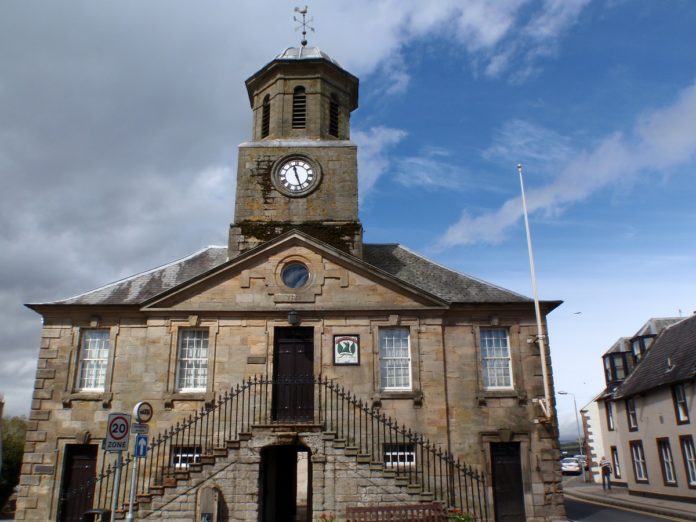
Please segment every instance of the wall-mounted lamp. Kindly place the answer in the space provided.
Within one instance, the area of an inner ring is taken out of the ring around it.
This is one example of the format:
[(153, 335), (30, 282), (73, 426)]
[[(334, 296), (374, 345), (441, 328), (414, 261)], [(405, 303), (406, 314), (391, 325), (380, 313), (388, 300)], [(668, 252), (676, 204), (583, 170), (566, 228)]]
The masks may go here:
[(288, 323), (292, 326), (297, 326), (301, 323), (301, 319), (298, 312), (297, 311), (293, 309), (288, 314), (288, 319), (287, 317)]

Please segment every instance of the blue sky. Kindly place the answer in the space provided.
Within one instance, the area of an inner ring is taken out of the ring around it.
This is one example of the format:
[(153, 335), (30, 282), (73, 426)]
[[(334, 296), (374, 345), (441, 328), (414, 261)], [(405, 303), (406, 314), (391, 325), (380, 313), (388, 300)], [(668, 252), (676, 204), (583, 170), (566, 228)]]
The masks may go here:
[[(696, 308), (696, 255), (694, 244), (696, 185), (696, 4), (690, 1), (485, 0), (416, 2), (408, 0), (339, 2), (320, 0), (309, 5), (315, 31), (308, 39), (360, 78), (360, 107), (352, 116), (353, 139), (359, 144), (361, 215), (367, 242), (399, 242), (445, 265), (530, 296), (531, 290), (516, 165), (523, 162), (541, 298), (566, 301), (548, 318), (556, 387), (574, 393), (582, 406), (603, 388), (600, 355), (619, 337), (633, 334), (648, 317), (690, 315)], [(0, 195), (0, 309), (9, 325), (0, 343), (6, 362), (0, 370), (0, 387), (11, 414), (28, 411), (40, 330), (39, 318), (20, 304), (67, 297), (184, 256), (208, 244), (225, 244), (227, 227), (232, 217), (237, 144), (249, 138), (251, 117), (243, 81), (282, 50), (300, 41), (292, 19), (295, 3), (282, 0), (192, 3), (182, 1), (118, 2), (5, 0), (0, 28), (0, 180), (4, 189)], [(571, 399), (558, 397), (561, 434), (572, 437), (576, 430)]]

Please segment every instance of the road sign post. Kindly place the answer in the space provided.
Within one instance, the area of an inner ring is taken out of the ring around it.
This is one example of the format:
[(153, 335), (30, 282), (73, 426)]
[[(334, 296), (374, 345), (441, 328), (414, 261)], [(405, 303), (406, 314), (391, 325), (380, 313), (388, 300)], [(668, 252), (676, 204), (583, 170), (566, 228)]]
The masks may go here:
[(108, 415), (107, 430), (104, 449), (108, 452), (120, 452), (128, 449), (130, 430), (130, 415), (123, 413), (112, 413)]
[(134, 456), (137, 458), (145, 458), (147, 453), (148, 436), (143, 434), (137, 434), (134, 451)]
[(121, 478), (122, 466), (122, 451), (127, 450), (128, 446), (130, 430), (130, 415), (123, 413), (112, 413), (108, 415), (107, 426), (107, 431), (105, 441), (104, 450), (108, 452), (117, 452), (116, 473), (113, 492), (111, 513), (115, 515), (117, 508), (117, 501)]
[(148, 439), (147, 435), (139, 434), (136, 437), (133, 453), (134, 457), (132, 474), (131, 479), (131, 484), (129, 500), (129, 510), (127, 516), (127, 520), (130, 521), (134, 520), (133, 511), (136, 493), (137, 481), (137, 475), (140, 459), (145, 458), (147, 454), (147, 449)]
[(142, 401), (137, 403), (133, 409), (133, 415), (137, 421), (134, 425), (134, 432), (137, 434), (133, 451), (134, 458), (131, 480), (131, 485), (129, 503), (129, 508), (126, 519), (128, 521), (134, 521), (134, 516), (133, 512), (137, 483), (137, 476), (140, 459), (145, 458), (147, 454), (148, 436), (147, 438), (148, 428), (147, 423), (151, 420), (153, 413), (152, 407), (148, 402)]

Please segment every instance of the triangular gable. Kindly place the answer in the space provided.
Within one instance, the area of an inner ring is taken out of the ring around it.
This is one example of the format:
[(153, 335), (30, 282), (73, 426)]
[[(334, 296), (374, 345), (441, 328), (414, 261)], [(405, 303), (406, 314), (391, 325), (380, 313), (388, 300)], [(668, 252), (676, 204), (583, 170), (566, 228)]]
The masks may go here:
[[(441, 299), (396, 278), (358, 259), (298, 231), (292, 231), (233, 259), (214, 269), (151, 299), (143, 305), (143, 310), (218, 311), (267, 311), (277, 309), (284, 310), (291, 306), (298, 309), (329, 310), (371, 309), (400, 310), (448, 307), (447, 303)], [(281, 280), (281, 268), (292, 261), (304, 263), (310, 269), (310, 280), (304, 287), (294, 290), (286, 287)]]

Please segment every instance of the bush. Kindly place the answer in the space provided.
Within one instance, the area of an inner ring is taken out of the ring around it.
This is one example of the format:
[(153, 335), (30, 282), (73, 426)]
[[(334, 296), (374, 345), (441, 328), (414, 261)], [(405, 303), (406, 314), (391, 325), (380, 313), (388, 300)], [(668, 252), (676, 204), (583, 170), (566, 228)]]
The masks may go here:
[(2, 435), (2, 468), (0, 472), (0, 508), (4, 505), (13, 492), (14, 488), (18, 484), (20, 475), (24, 446), (26, 430), (26, 419), (22, 417), (13, 417), (8, 419), (6, 418), (1, 420), (3, 426), (0, 427)]

